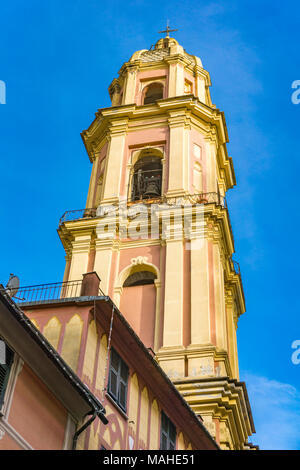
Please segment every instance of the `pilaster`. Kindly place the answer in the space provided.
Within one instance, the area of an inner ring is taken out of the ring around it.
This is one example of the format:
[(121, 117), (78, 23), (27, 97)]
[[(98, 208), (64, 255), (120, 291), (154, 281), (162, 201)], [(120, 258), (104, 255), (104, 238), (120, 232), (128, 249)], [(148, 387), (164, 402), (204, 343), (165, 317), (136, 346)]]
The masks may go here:
[(166, 268), (165, 289), (164, 312), (163, 347), (183, 346), (183, 243), (182, 239), (170, 239), (166, 241)]
[(186, 111), (184, 110), (179, 110), (177, 111), (170, 111), (169, 125), (170, 131), (169, 156), (169, 181), (167, 194), (170, 196), (178, 196), (186, 194), (189, 188), (188, 180), (189, 176), (189, 143), (190, 121)]
[(128, 65), (127, 72), (125, 88), (124, 104), (130, 104), (134, 103), (135, 99), (136, 82), (136, 78), (138, 67), (135, 65)]
[(69, 281), (82, 279), (82, 274), (86, 272), (87, 270), (89, 253), (92, 240), (92, 232), (84, 232), (74, 233), (74, 239), (72, 242), (72, 256), (70, 264), (70, 268), (68, 278)]
[(107, 161), (104, 180), (104, 184), (102, 204), (107, 204), (114, 203), (119, 201), (121, 180), (125, 146), (128, 119), (124, 118), (124, 119), (113, 120), (109, 129), (109, 143), (107, 155)]
[(211, 344), (211, 332), (210, 309), (209, 271), (208, 248), (208, 242), (206, 238), (200, 240), (196, 238), (190, 240), (191, 246), (191, 329), (191, 345), (200, 344)]
[(237, 341), (236, 328), (237, 320), (235, 311), (234, 300), (231, 290), (226, 290), (225, 303), (227, 325), (228, 335), (228, 352), (232, 370), (233, 376), (239, 380), (238, 352), (237, 347)]
[(169, 80), (168, 97), (182, 96), (184, 93), (184, 68), (183, 64), (179, 61), (177, 55), (176, 58), (170, 58), (166, 61), (169, 63)]

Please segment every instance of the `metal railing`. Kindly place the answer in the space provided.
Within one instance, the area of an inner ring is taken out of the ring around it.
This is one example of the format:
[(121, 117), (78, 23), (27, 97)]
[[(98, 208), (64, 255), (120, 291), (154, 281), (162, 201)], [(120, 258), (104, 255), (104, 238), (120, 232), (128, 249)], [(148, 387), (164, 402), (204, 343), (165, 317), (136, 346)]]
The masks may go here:
[[(53, 283), (36, 285), (21, 287), (18, 291), (17, 295), (15, 299), (17, 303), (41, 303), (46, 301), (80, 297), (82, 290), (82, 280), (73, 280), (75, 281), (70, 281)], [(103, 292), (99, 286), (98, 295), (100, 296), (104, 296)]]
[(240, 267), (239, 263), (231, 258), (230, 259), (230, 260), (232, 264), (232, 266), (236, 274), (240, 275), (241, 274)]
[(67, 211), (63, 214), (59, 221), (59, 225), (60, 225), (65, 222), (70, 221), (76, 220), (84, 218), (92, 218), (96, 217), (97, 208), (88, 208), (87, 209), (83, 209)]
[[(202, 204), (215, 204), (227, 209), (227, 204), (225, 196), (223, 196), (216, 192), (209, 192), (207, 193), (190, 194), (176, 197), (165, 196), (157, 197), (151, 199), (147, 198), (138, 200), (129, 200), (125, 202), (123, 201), (119, 203), (128, 206), (139, 203), (148, 204), (157, 204), (178, 205), (193, 204), (191, 205)], [(66, 222), (78, 220), (85, 218), (90, 218), (101, 217), (101, 211), (98, 211), (96, 207), (76, 210), (66, 211), (59, 220), (59, 226)], [(118, 207), (118, 203), (113, 203), (108, 205)]]
[(133, 175), (132, 181), (131, 200), (136, 201), (142, 199), (150, 199), (154, 197), (160, 197), (161, 193), (162, 173), (162, 168), (158, 169), (144, 170), (141, 169), (137, 170)]

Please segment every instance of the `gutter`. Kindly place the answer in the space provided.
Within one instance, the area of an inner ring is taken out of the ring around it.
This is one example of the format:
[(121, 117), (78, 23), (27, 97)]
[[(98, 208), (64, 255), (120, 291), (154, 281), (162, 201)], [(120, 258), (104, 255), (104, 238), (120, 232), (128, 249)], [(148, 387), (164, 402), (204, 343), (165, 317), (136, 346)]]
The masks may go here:
[[(80, 434), (91, 425), (94, 420), (96, 419), (97, 415), (97, 411), (95, 410), (91, 410), (90, 412), (85, 415), (83, 419), (89, 415), (93, 415), (92, 416), (80, 429), (76, 431), (73, 437), (72, 446), (72, 450), (76, 450), (77, 441)], [(103, 424), (107, 424), (108, 422), (108, 421), (105, 417), (106, 421), (107, 422)]]

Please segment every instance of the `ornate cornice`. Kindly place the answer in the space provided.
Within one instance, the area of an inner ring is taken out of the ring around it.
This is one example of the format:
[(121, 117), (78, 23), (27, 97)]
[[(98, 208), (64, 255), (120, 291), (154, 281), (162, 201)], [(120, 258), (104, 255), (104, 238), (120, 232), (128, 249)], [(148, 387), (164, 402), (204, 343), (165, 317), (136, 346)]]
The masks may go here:
[[(228, 155), (226, 144), (228, 141), (228, 136), (224, 113), (216, 108), (207, 105), (199, 101), (200, 100), (192, 95), (184, 95), (178, 97), (162, 99), (153, 104), (145, 106), (137, 106), (136, 104), (126, 105), (100, 109), (96, 114), (95, 119), (87, 130), (83, 131), (81, 135), (90, 158), (92, 160), (95, 152), (99, 150), (101, 142), (106, 138), (110, 139), (112, 133), (124, 132), (128, 132), (128, 127), (134, 125), (135, 130), (146, 128), (156, 127), (160, 125), (157, 120), (163, 120), (170, 126), (184, 125), (189, 128), (192, 126), (200, 128), (206, 139), (209, 139), (217, 144), (218, 149), (217, 156), (220, 168), (224, 170), (227, 190), (235, 184), (235, 177), (231, 158)], [(147, 121), (145, 125), (142, 122)]]
[(174, 384), (189, 404), (195, 413), (204, 416), (211, 416), (212, 418), (225, 423), (231, 437), (234, 450), (242, 450), (248, 438), (255, 430), (247, 392), (245, 383), (226, 377), (202, 378), (189, 378), (177, 379), (173, 380)]

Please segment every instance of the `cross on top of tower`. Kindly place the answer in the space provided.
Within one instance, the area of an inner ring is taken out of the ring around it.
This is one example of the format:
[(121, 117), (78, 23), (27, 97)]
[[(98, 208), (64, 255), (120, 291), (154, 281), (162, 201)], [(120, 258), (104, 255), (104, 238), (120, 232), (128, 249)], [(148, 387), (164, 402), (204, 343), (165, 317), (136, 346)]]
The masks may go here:
[(166, 37), (168, 38), (170, 37), (169, 33), (172, 32), (178, 31), (178, 29), (171, 29), (169, 26), (169, 21), (167, 21), (167, 25), (166, 30), (159, 31), (158, 33), (161, 34), (166, 33)]

